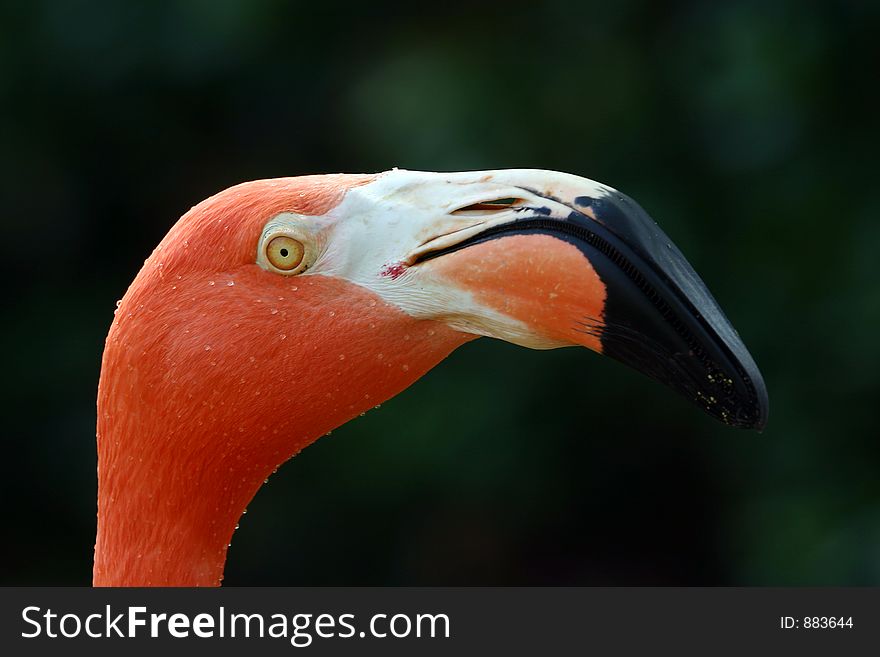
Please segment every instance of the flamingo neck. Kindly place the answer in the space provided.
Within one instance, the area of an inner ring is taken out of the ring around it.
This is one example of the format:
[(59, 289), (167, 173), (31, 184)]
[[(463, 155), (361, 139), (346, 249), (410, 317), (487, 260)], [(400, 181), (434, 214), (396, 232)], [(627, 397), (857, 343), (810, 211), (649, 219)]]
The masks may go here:
[(337, 279), (315, 276), (287, 279), (251, 266), (226, 275), (169, 277), (146, 267), (122, 301), (106, 343), (98, 394), (98, 523), (93, 581), (98, 586), (215, 586), (220, 584), (229, 544), (239, 518), (264, 481), (281, 464), (323, 434), (402, 391), (470, 337), (433, 321), (416, 321), (359, 286)]
[(93, 580), (94, 586), (218, 586), (222, 580), (227, 548), (239, 518), (262, 482), (254, 476), (268, 476), (268, 472), (262, 473), (229, 470), (228, 484), (219, 485), (216, 472), (211, 474), (214, 481), (199, 481), (203, 474), (196, 469), (190, 472), (153, 458), (146, 460), (136, 457), (127, 467), (122, 463), (99, 474), (99, 509)]

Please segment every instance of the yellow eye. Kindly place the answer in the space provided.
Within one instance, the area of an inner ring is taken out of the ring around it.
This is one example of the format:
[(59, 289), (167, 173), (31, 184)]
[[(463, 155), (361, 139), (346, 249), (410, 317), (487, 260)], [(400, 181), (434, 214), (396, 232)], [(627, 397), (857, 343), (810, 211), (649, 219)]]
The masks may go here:
[(279, 236), (270, 240), (266, 247), (266, 256), (269, 262), (276, 268), (283, 271), (291, 271), (295, 269), (302, 263), (304, 255), (304, 247), (302, 243), (288, 236)]

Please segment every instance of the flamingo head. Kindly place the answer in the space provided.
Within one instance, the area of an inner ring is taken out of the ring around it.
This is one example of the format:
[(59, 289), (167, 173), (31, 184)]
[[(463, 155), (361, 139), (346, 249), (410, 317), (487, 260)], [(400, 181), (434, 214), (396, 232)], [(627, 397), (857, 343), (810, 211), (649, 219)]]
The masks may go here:
[(317, 437), (401, 391), (464, 342), (484, 335), (538, 350), (579, 345), (618, 360), (665, 384), (733, 428), (763, 428), (767, 417), (767, 395), (761, 375), (735, 330), (683, 255), (635, 202), (608, 186), (572, 175), (538, 169), (439, 173), (394, 170), (382, 174), (318, 176), (258, 181), (235, 186), (197, 205), (176, 224), (146, 262), (120, 304), (106, 342), (98, 400), (99, 475), (100, 487), (96, 581), (120, 581), (119, 573), (136, 571), (134, 548), (114, 548), (113, 536), (138, 534), (135, 517), (161, 516), (171, 528), (164, 550), (192, 553), (180, 571), (163, 573), (162, 581), (214, 581), (222, 568), (230, 528), (270, 471)]

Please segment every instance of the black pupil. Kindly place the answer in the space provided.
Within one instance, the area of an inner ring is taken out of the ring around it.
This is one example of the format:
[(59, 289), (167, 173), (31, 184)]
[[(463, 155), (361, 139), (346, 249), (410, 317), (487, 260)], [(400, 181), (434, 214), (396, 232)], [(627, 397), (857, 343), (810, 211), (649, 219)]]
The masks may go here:
[(289, 253), (288, 249), (284, 248), (283, 247), (280, 251), (280, 254), (281, 256), (286, 258), (287, 257)]

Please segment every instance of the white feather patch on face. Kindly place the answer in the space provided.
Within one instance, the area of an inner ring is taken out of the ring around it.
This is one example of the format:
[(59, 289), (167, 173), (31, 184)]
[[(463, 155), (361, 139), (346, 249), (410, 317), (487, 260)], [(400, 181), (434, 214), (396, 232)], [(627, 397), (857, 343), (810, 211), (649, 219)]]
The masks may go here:
[(382, 174), (373, 182), (349, 190), (343, 200), (323, 217), (298, 217), (315, 241), (314, 250), (318, 255), (304, 275), (324, 275), (342, 278), (368, 289), (415, 318), (441, 321), (458, 331), (497, 338), (527, 347), (540, 349), (555, 348), (563, 345), (537, 335), (522, 322), (478, 302), (470, 292), (431, 278), (426, 271), (413, 263), (429, 241), (432, 248), (458, 242), (493, 225), (510, 222), (517, 217), (516, 209), (499, 206), (498, 210), (454, 213), (462, 208), (499, 199), (514, 198), (529, 206), (549, 207), (565, 216), (570, 209), (552, 199), (571, 199), (582, 194), (600, 198), (612, 192), (611, 188), (583, 178), (553, 171), (522, 169), (445, 173), (421, 172), (396, 169)]

